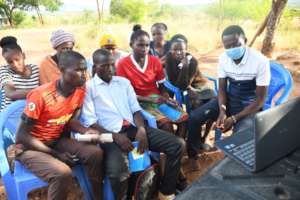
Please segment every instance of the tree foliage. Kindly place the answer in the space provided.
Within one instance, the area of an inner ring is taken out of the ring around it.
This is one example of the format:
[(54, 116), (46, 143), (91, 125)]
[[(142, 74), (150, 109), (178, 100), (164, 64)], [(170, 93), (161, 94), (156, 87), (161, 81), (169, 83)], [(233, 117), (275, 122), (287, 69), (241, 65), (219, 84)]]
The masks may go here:
[(41, 17), (41, 13), (40, 15), (39, 7), (41, 6), (45, 7), (47, 11), (53, 11), (58, 10), (61, 5), (62, 5), (62, 1), (60, 0), (0, 0), (0, 14), (6, 16), (11, 26), (15, 25), (14, 16), (15, 11), (20, 10), (18, 11), (36, 10), (39, 16), (40, 19)]
[(142, 20), (147, 16), (149, 15), (153, 15), (156, 13), (160, 6), (157, 0), (151, 0), (146, 2), (142, 0), (111, 0), (110, 9), (111, 15), (116, 16), (127, 19), (131, 22), (138, 22)]
[[(222, 0), (222, 12), (223, 16), (222, 17), (233, 20), (238, 19), (250, 19), (259, 21), (264, 18), (269, 11), (272, 1), (270, 0)], [(220, 12), (220, 6), (217, 0), (216, 2), (204, 8), (204, 12), (209, 15), (214, 17), (219, 18)]]

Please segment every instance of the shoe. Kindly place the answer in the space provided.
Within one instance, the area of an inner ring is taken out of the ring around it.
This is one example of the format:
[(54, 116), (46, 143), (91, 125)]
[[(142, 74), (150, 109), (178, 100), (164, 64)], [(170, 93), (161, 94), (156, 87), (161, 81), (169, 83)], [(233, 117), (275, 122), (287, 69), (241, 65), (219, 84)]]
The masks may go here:
[(166, 195), (165, 195), (160, 192), (159, 191), (158, 199), (161, 200), (174, 200), (176, 196), (174, 195), (176, 194)]
[(188, 158), (188, 167), (190, 170), (188, 171), (199, 171), (201, 168), (199, 161), (197, 158), (197, 157), (193, 158)]
[(186, 179), (184, 180), (177, 181), (176, 185), (176, 189), (178, 192), (182, 192), (188, 185), (188, 183)]
[(188, 185), (187, 179), (184, 174), (183, 170), (181, 167), (176, 183), (176, 194), (177, 194), (183, 191)]
[(215, 151), (218, 149), (215, 147), (210, 146), (209, 144), (203, 143), (201, 147), (202, 150), (206, 152), (210, 152)]

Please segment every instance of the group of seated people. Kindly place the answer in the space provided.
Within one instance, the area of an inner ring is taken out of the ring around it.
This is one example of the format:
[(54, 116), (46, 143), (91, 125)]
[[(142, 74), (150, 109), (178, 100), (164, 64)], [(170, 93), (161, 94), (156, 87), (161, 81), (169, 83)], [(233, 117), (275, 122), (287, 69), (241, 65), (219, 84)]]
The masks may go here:
[[(133, 150), (133, 141), (138, 141), (138, 153), (149, 150), (166, 154), (166, 159), (160, 183), (158, 199), (163, 200), (174, 199), (178, 186), (182, 191), (186, 186), (186, 180), (181, 169), (181, 160), (186, 151), (194, 169), (199, 168), (198, 155), (204, 147), (205, 140), (201, 129), (203, 125), (216, 121), (216, 127), (225, 132), (233, 128), (233, 132), (246, 128), (251, 124), (251, 117), (263, 107), (270, 79), (269, 61), (260, 53), (246, 46), (247, 39), (241, 26), (233, 25), (226, 27), (221, 36), (225, 51), (220, 57), (218, 69), (219, 88), (217, 97), (199, 70), (197, 58), (188, 53), (188, 39), (180, 34), (174, 35), (170, 40), (166, 39), (168, 29), (165, 23), (156, 23), (151, 27), (152, 41), (149, 34), (138, 25), (135, 25), (130, 40), (131, 53), (127, 54), (117, 49), (116, 37), (111, 34), (104, 34), (100, 40), (100, 48), (93, 52), (92, 60), (87, 61), (81, 54), (73, 50), (75, 42), (74, 35), (63, 30), (57, 30), (52, 33), (50, 41), (56, 53), (45, 58), (39, 65), (25, 64), (25, 55), (15, 37), (8, 36), (1, 39), (2, 55), (8, 64), (0, 67), (0, 82), (2, 91), (1, 112), (13, 101), (26, 98), (26, 104), (16, 136), (16, 159), (37, 176), (49, 183), (48, 200), (66, 200), (72, 176), (71, 167), (79, 162), (85, 167), (93, 190), (94, 199), (102, 199), (103, 176), (108, 177), (116, 200), (126, 199), (129, 173), (127, 153)], [(188, 94), (191, 111), (188, 113), (182, 108), (163, 84), (166, 80)], [(163, 103), (181, 113), (180, 118), (176, 120), (169, 119), (159, 108)], [(142, 109), (156, 117), (158, 128), (151, 128), (143, 120)], [(70, 137), (70, 132), (93, 136), (90, 142), (82, 142)], [(110, 142), (103, 141), (101, 135), (106, 133)]]

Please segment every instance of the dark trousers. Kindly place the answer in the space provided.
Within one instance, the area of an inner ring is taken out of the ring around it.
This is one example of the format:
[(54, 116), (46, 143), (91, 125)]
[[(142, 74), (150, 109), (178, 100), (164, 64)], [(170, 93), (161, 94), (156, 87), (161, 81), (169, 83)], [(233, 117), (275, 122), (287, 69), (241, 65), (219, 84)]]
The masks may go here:
[[(195, 158), (199, 152), (201, 148), (202, 143), (201, 140), (201, 126), (205, 124), (208, 120), (216, 121), (219, 115), (219, 107), (217, 98), (215, 98), (198, 108), (192, 111), (189, 116), (189, 121), (188, 130), (189, 130), (187, 142), (187, 148), (188, 156), (191, 158)], [(234, 125), (233, 129), (233, 133), (239, 132), (243, 130), (245, 130), (254, 126), (254, 115), (251, 115), (239, 121)]]
[[(148, 138), (149, 150), (156, 152), (161, 152), (165, 153), (167, 157), (165, 167), (165, 172), (161, 182), (160, 190), (163, 194), (167, 195), (174, 194), (176, 189), (176, 180), (180, 170), (180, 162), (185, 148), (185, 144), (183, 140), (169, 133), (162, 130), (147, 127), (146, 130)], [(127, 152), (123, 152), (117, 144), (113, 143), (108, 143), (101, 145), (104, 151), (104, 155), (105, 173), (110, 179), (112, 187), (116, 200), (122, 199), (126, 195), (126, 191), (127, 187), (125, 186), (130, 173), (128, 167)], [(119, 131), (123, 133), (125, 132), (130, 139), (134, 140), (136, 131), (137, 131), (136, 127), (130, 126), (129, 128)]]
[[(72, 178), (72, 170), (68, 165), (49, 154), (37, 151), (25, 150), (16, 157), (23, 165), (37, 176), (43, 180), (49, 183), (48, 194), (47, 200), (63, 200), (67, 199), (67, 197)], [(81, 142), (67, 138), (61, 138), (58, 142), (53, 148), (60, 152), (69, 152), (70, 154), (74, 154), (79, 158), (79, 162), (84, 166), (88, 174), (91, 183), (93, 188), (94, 195), (94, 199), (102, 199), (102, 165), (103, 151), (98, 147), (94, 145)]]
[(202, 144), (201, 139), (201, 126), (205, 124), (208, 120), (212, 120), (213, 121), (217, 120), (219, 113), (218, 99), (214, 98), (205, 104), (192, 111), (189, 116), (188, 126), (188, 130), (187, 147), (188, 156), (191, 157), (195, 158), (199, 152), (201, 148)]

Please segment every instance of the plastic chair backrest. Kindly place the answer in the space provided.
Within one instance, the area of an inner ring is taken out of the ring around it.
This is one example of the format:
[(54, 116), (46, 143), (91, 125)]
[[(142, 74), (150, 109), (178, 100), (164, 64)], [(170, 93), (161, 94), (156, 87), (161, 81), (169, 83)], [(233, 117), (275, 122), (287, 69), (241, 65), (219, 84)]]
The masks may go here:
[[(182, 107), (184, 103), (187, 107), (186, 109), (189, 114), (190, 110), (188, 102), (188, 98), (187, 91), (182, 91), (177, 87), (173, 85), (173, 84), (168, 81), (164, 81), (164, 85), (167, 89), (173, 93), (174, 93), (176, 101), (178, 102), (181, 107)], [(208, 79), (208, 80), (213, 82), (214, 86), (215, 93), (217, 94), (218, 92), (218, 80), (215, 78), (211, 76), (204, 74), (202, 75)]]
[[(5, 137), (3, 138), (6, 143), (5, 143), (7, 146), (13, 143), (15, 143), (15, 134), (17, 130), (17, 125), (19, 124), (21, 115), (23, 112), (26, 102), (25, 100), (18, 100), (9, 105), (1, 114), (0, 125), (0, 130), (2, 134), (4, 134)], [(5, 131), (6, 128), (9, 131)]]
[(2, 104), (2, 98), (3, 90), (1, 88), (0, 93), (0, 107)]
[(11, 173), (6, 153), (6, 151), (9, 145), (14, 143), (15, 141), (15, 137), (9, 132), (14, 132), (15, 134), (17, 124), (25, 105), (25, 100), (20, 100), (13, 103), (0, 113), (0, 161), (1, 159), (0, 166), (0, 170), (4, 185), (5, 185), (6, 192), (8, 199), (17, 199), (17, 195), (16, 186), (14, 179), (14, 175)]
[(265, 110), (271, 107), (272, 107), (272, 102), (274, 101), (274, 97), (281, 91), (281, 95), (277, 98), (276, 99), (274, 103), (275, 105), (279, 105), (287, 100), (292, 89), (293, 81), (292, 77), (289, 71), (282, 65), (274, 61), (270, 61), (271, 79), (271, 81), (268, 90), (268, 95), (267, 99), (263, 108)]

